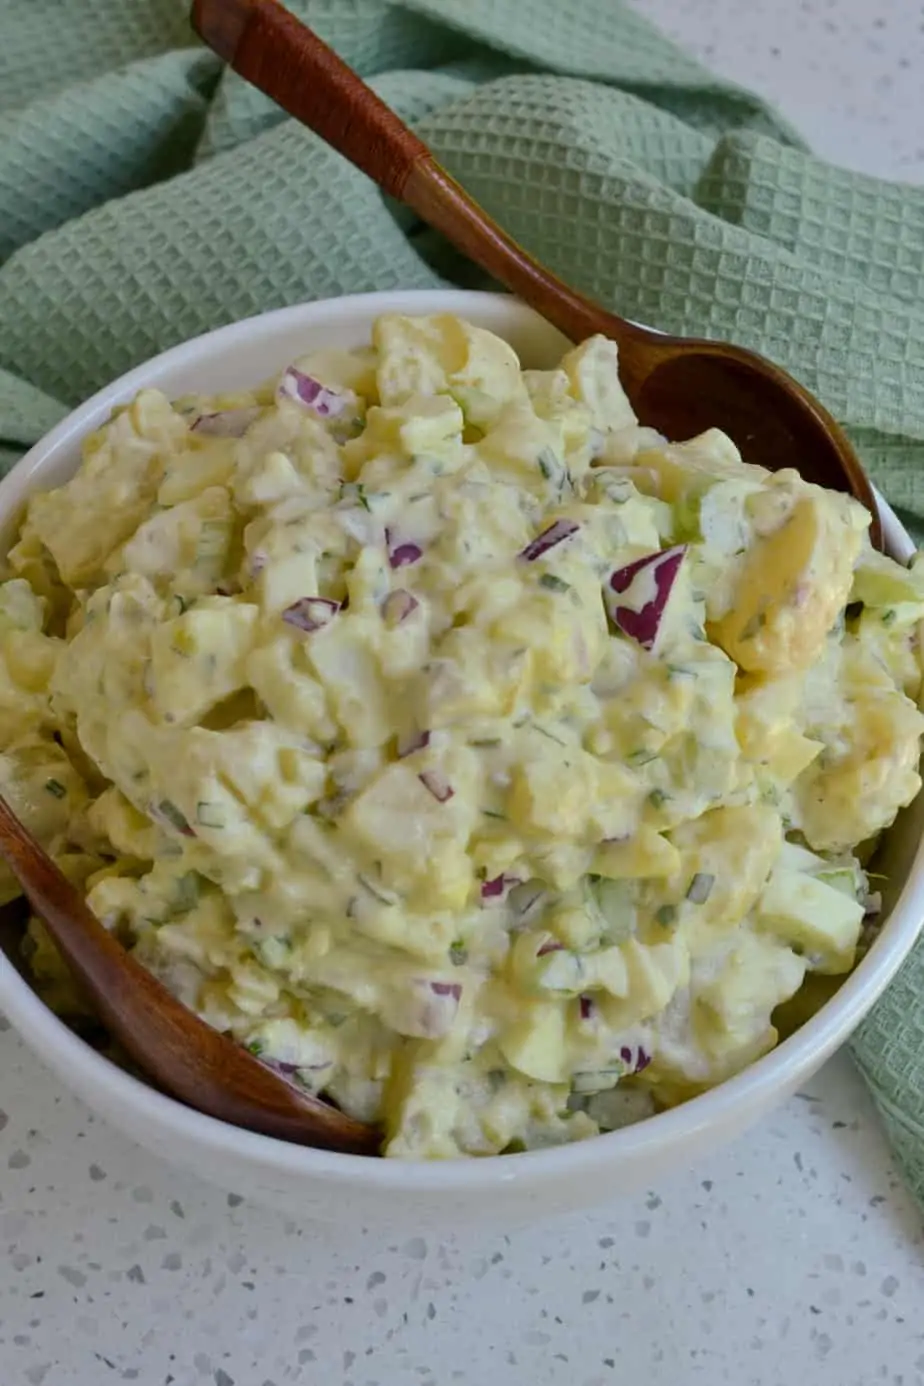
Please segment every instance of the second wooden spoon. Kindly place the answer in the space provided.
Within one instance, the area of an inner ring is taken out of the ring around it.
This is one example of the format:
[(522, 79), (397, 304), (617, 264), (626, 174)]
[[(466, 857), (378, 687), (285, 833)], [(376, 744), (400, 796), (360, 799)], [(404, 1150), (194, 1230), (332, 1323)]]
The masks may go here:
[(296, 1143), (361, 1154), (377, 1154), (382, 1135), (309, 1093), (299, 1089), (187, 1009), (102, 926), (84, 900), (0, 797), (0, 852), (80, 985), (111, 1034), (138, 1066), (159, 1087), (190, 1106), (226, 1122)]
[(600, 332), (618, 343), (622, 383), (640, 420), (673, 439), (686, 439), (716, 425), (732, 436), (746, 460), (773, 470), (794, 466), (809, 481), (854, 495), (871, 512), (871, 542), (882, 548), (881, 525), (871, 485), (843, 431), (824, 407), (785, 371), (753, 352), (726, 343), (666, 335), (619, 318), (568, 287), (523, 251), (435, 160), (426, 145), (313, 32), (275, 0), (193, 0), (192, 23), (205, 42), (240, 74), (315, 132), (362, 171), (575, 342)]

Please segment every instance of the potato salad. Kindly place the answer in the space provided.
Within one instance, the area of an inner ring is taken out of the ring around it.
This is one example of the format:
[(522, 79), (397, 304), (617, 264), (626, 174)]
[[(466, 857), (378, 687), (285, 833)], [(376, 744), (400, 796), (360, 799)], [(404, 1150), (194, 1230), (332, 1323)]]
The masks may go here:
[[(918, 792), (924, 565), (901, 566), (870, 548), (867, 512), (853, 500), (806, 483), (789, 464), (773, 474), (746, 463), (720, 430), (672, 443), (638, 422), (620, 385), (616, 345), (600, 336), (569, 350), (555, 370), (525, 370), (505, 340), (451, 316), (383, 316), (366, 347), (312, 351), (251, 392), (171, 400), (149, 388), (86, 441), (81, 468), (66, 486), (31, 498), (0, 589), (0, 789), (103, 921), (185, 1004), (295, 1082), (384, 1129), (386, 1155), (418, 1159), (498, 1154), (585, 1137), (638, 1119), (725, 1080), (769, 1050), (778, 1039), (773, 1013), (814, 974), (848, 973), (878, 908), (864, 865), (876, 836)], [(42, 925), (31, 921), (28, 948), (37, 985), (60, 1010), (77, 1005)]]

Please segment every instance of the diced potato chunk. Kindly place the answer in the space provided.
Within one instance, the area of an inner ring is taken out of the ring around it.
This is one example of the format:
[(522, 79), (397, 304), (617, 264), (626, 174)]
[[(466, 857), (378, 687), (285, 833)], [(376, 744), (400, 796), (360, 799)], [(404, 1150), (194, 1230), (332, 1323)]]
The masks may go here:
[(260, 611), (256, 606), (219, 597), (202, 600), (189, 611), (157, 627), (152, 637), (151, 652), (153, 682), (152, 703), (161, 720), (190, 726), (199, 721), (208, 710), (247, 685), (247, 661)]
[(783, 525), (756, 541), (745, 560), (732, 609), (711, 627), (710, 635), (743, 670), (773, 673), (804, 667), (817, 658), (834, 621), (846, 603), (852, 583), (853, 565), (860, 548), (863, 529), (870, 519), (856, 503), (844, 497), (819, 491), (798, 499)]

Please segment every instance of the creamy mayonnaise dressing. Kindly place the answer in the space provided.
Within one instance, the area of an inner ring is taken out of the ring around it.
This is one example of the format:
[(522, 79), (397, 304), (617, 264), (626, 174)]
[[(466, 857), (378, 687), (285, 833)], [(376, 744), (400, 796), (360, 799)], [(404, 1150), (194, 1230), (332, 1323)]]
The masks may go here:
[[(174, 401), (147, 389), (85, 443), (83, 466), (67, 486), (32, 498), (0, 592), (0, 787), (135, 954), (205, 1019), (359, 1117), (384, 1121), (391, 1156), (482, 1155), (586, 1136), (722, 1081), (775, 1044), (774, 1009), (801, 989), (807, 972), (842, 974), (852, 967), (870, 898), (863, 868), (871, 841), (918, 792), (924, 568), (904, 569), (870, 549), (866, 513), (851, 499), (746, 464), (718, 430), (678, 445), (638, 425), (618, 380), (616, 346), (598, 337), (570, 351), (555, 371), (524, 371), (506, 342), (455, 318), (382, 316), (367, 349), (312, 353), (254, 392)], [(54, 1004), (69, 1005), (61, 967), (40, 925), (32, 921), (33, 969)]]

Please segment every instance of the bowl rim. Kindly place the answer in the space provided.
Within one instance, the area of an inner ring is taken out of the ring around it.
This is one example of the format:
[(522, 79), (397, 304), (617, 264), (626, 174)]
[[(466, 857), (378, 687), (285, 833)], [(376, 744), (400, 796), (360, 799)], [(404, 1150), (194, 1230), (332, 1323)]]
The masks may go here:
[[(552, 1187), (564, 1177), (589, 1173), (602, 1163), (634, 1162), (672, 1146), (691, 1144), (704, 1131), (738, 1128), (744, 1114), (757, 1113), (804, 1078), (836, 1050), (880, 996), (915, 943), (924, 915), (924, 838), (918, 845), (902, 889), (875, 945), (820, 1010), (770, 1052), (720, 1085), (674, 1108), (621, 1129), (578, 1142), (506, 1156), (432, 1161), (391, 1160), (338, 1153), (290, 1143), (236, 1127), (197, 1111), (148, 1086), (90, 1046), (43, 1003), (5, 953), (0, 949), (0, 1005), (28, 1045), (57, 1072), (80, 1070), (79, 1092), (99, 1093), (105, 1109), (130, 1113), (134, 1129), (157, 1128), (162, 1138), (178, 1147), (194, 1145), (202, 1155), (229, 1155), (270, 1172), (387, 1193), (398, 1189), (438, 1195), (486, 1194), (514, 1183)], [(130, 398), (160, 371), (215, 354), (255, 333), (271, 339), (283, 328), (303, 324), (307, 328), (357, 312), (370, 318), (387, 311), (489, 314), (526, 324), (537, 315), (509, 295), (449, 289), (385, 291), (298, 304), (237, 321), (176, 345), (128, 371), (77, 407), (27, 452), (0, 482), (0, 525), (8, 521), (30, 489), (31, 477), (108, 418), (111, 407)], [(888, 547), (902, 561), (913, 552), (912, 542), (892, 509), (877, 493)]]

